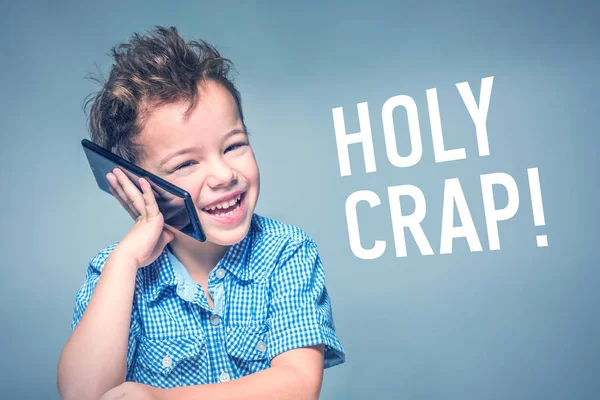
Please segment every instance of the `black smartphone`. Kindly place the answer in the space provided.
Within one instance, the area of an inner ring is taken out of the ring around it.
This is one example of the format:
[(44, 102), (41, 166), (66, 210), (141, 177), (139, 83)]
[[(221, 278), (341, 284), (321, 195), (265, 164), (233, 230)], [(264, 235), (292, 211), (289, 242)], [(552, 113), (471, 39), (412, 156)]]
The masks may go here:
[(81, 143), (98, 186), (104, 191), (112, 195), (109, 182), (105, 176), (116, 168), (123, 171), (141, 192), (137, 177), (143, 177), (150, 183), (160, 211), (163, 215), (166, 224), (178, 230), (199, 241), (204, 242), (206, 237), (200, 223), (196, 209), (189, 193), (157, 176), (103, 148), (87, 139), (83, 139)]

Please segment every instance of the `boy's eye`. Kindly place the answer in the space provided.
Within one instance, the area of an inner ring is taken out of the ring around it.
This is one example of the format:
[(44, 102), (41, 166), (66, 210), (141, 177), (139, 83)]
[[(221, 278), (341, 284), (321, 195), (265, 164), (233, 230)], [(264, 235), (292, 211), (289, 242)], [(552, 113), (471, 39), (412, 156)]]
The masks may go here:
[(175, 171), (177, 171), (183, 169), (192, 165), (193, 165), (194, 162), (192, 161), (188, 161), (184, 163), (175, 168), (174, 172)]
[(235, 150), (243, 146), (247, 145), (247, 143), (240, 142), (227, 147), (225, 151), (225, 153)]

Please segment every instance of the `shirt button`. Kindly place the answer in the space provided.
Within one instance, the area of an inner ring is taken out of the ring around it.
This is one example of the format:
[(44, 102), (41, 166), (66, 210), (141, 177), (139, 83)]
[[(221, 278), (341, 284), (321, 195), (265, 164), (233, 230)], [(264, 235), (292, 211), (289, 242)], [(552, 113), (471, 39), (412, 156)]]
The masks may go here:
[(162, 367), (166, 369), (171, 367), (173, 363), (173, 362), (172, 358), (168, 355), (166, 355), (162, 360)]
[(220, 322), (220, 317), (218, 315), (214, 314), (210, 317), (210, 319), (211, 323), (215, 326), (218, 326)]
[(216, 275), (218, 279), (222, 279), (225, 276), (226, 272), (223, 268), (221, 268), (216, 271)]
[(256, 348), (259, 352), (264, 353), (266, 350), (266, 343), (262, 342), (264, 341), (259, 341), (256, 347)]
[(222, 372), (219, 377), (220, 382), (228, 382), (230, 379), (230, 377), (228, 373), (224, 372)]

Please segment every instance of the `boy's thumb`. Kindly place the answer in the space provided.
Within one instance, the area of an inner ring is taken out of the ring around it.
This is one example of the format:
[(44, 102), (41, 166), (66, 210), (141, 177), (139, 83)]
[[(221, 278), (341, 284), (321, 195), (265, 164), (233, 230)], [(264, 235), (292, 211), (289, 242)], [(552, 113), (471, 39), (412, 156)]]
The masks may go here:
[(166, 231), (167, 235), (166, 234), (167, 238), (166, 243), (168, 243), (172, 241), (175, 237), (175, 234), (172, 232), (168, 230)]
[(173, 240), (175, 236), (174, 233), (169, 230), (165, 228), (164, 227), (161, 236), (159, 240), (161, 247), (165, 246)]

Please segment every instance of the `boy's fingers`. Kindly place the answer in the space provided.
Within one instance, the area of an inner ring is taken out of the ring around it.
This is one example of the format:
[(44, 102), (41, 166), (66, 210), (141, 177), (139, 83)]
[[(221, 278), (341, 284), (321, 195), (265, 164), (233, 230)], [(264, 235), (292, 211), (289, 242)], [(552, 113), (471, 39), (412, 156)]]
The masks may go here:
[(126, 196), (125, 201), (129, 204), (131, 208), (135, 210), (141, 215), (145, 215), (146, 211), (144, 201), (142, 195), (139, 190), (123, 172), (119, 169), (115, 169), (113, 172), (121, 185)]
[(142, 195), (144, 203), (146, 210), (146, 215), (149, 217), (156, 217), (160, 212), (155, 198), (151, 187), (147, 180), (143, 178), (139, 178), (139, 183), (142, 189)]
[(139, 214), (131, 205), (128, 201), (128, 199), (121, 185), (114, 174), (110, 173), (106, 175), (111, 186), (110, 188), (113, 195), (119, 202), (122, 206), (132, 217), (135, 220)]
[(121, 205), (127, 212), (131, 217), (134, 221), (137, 217), (137, 215), (133, 213), (128, 205), (118, 194), (112, 186), (109, 187), (109, 188), (114, 197), (118, 200)]

